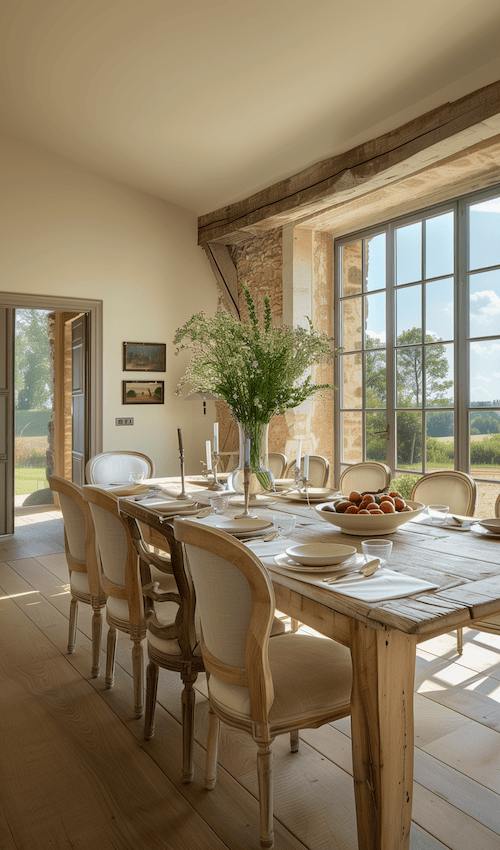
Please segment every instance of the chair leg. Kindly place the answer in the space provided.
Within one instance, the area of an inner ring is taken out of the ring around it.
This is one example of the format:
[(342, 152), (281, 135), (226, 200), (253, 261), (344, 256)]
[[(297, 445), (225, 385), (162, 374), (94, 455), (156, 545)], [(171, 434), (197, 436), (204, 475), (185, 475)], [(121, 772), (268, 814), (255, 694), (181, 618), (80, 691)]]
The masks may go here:
[(91, 672), (93, 677), (98, 677), (100, 673), (101, 661), (100, 655), (101, 651), (102, 625), (102, 615), (100, 606), (93, 608), (92, 627), (92, 668)]
[(220, 725), (219, 719), (215, 714), (210, 706), (208, 718), (207, 739), (206, 768), (205, 777), (205, 788), (212, 791), (216, 783), (217, 773), (218, 748)]
[(457, 651), (460, 656), (463, 654), (463, 628), (458, 628), (457, 631)]
[(159, 670), (158, 665), (151, 660), (147, 666), (146, 677), (146, 699), (145, 714), (144, 739), (149, 740), (154, 736), (155, 728), (155, 716), (157, 693)]
[(112, 687), (114, 683), (114, 668), (115, 662), (116, 642), (117, 636), (115, 627), (110, 625), (108, 630), (107, 641), (107, 655), (106, 666), (105, 683), (108, 688)]
[(299, 751), (299, 730), (295, 730), (290, 733), (290, 748), (292, 753)]
[(257, 759), (258, 782), (260, 807), (260, 839), (261, 847), (270, 848), (274, 847), (273, 816), (273, 756), (271, 744), (268, 742), (259, 743)]
[(194, 760), (193, 756), (194, 740), (194, 720), (195, 694), (193, 685), (197, 678), (197, 675), (182, 678), (185, 686), (182, 694), (182, 713), (183, 735), (183, 768), (182, 777), (183, 783), (187, 784), (191, 783), (194, 775)]
[(133, 642), (132, 653), (133, 681), (134, 685), (134, 713), (137, 718), (143, 717), (144, 709), (144, 692), (143, 688), (144, 670), (144, 663), (143, 648), (141, 639), (136, 638), (132, 638)]
[(72, 596), (70, 604), (69, 623), (68, 646), (67, 650), (69, 655), (75, 652), (78, 609), (78, 600)]
[(300, 624), (298, 620), (293, 618), (292, 617), (290, 621), (291, 631), (293, 632), (297, 632), (299, 628)]

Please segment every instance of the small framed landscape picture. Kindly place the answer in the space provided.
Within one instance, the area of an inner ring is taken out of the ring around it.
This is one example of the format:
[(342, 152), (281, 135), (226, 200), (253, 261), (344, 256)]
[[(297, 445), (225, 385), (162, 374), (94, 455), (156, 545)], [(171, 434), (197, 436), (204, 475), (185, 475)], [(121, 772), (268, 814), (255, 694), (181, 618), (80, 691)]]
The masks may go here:
[(164, 404), (164, 381), (148, 381), (126, 380), (122, 382), (123, 388), (123, 393), (122, 404)]
[(137, 371), (160, 372), (166, 371), (166, 344), (162, 343), (145, 343), (123, 342), (123, 371)]

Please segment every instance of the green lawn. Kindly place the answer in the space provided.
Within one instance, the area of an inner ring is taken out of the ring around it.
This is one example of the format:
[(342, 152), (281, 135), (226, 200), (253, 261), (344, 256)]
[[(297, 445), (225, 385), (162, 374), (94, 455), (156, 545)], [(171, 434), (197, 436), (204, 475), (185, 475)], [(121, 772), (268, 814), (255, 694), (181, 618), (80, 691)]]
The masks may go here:
[(15, 472), (15, 495), (28, 495), (37, 490), (48, 488), (48, 483), (46, 477), (46, 469), (16, 467)]

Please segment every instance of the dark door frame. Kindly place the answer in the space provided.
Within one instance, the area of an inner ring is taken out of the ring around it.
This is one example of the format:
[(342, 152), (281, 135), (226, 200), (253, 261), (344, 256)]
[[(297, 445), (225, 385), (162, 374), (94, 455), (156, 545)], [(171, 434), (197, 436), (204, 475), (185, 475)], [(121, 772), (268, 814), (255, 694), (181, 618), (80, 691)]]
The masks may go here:
[(29, 308), (61, 312), (86, 312), (89, 317), (89, 424), (89, 443), (90, 457), (102, 451), (102, 348), (103, 326), (103, 302), (98, 300), (41, 294), (17, 293), (0, 291), (0, 307), (16, 309)]

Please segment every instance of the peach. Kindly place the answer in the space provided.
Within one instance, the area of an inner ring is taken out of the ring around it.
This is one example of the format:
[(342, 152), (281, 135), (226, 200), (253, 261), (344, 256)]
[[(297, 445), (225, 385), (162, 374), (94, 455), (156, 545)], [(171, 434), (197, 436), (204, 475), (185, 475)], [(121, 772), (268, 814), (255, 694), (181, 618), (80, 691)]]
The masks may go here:
[(395, 513), (396, 511), (395, 507), (392, 501), (389, 501), (385, 500), (380, 503), (380, 508), (382, 512), (387, 514), (390, 513)]
[(362, 501), (363, 498), (360, 492), (355, 490), (350, 493), (349, 497), (349, 501), (358, 504)]
[(357, 514), (358, 512), (358, 507), (355, 505), (350, 505), (350, 506), (346, 508), (345, 512), (346, 516), (348, 514)]
[(406, 503), (405, 500), (399, 497), (395, 497), (394, 500), (396, 511), (400, 512), (406, 507)]

